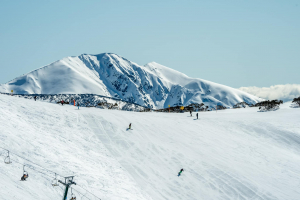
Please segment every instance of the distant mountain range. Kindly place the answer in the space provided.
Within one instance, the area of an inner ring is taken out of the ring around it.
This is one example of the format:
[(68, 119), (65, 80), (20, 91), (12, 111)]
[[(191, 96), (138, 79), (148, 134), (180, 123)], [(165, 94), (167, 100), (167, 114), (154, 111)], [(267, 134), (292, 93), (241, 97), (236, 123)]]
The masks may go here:
[(139, 65), (113, 53), (102, 53), (104, 54), (92, 55), (84, 54), (74, 57), (67, 57), (48, 65), (28, 73), (0, 86), (0, 92), (4, 93), (8, 93), (12, 90), (17, 94), (95, 94), (119, 98), (145, 106), (155, 108), (164, 108), (177, 105), (188, 105), (192, 103), (203, 103), (209, 107), (213, 107), (218, 104), (227, 107), (231, 107), (237, 103), (244, 102), (251, 104), (258, 103), (261, 99), (247, 93), (227, 86), (196, 78), (191, 78), (182, 73), (154, 62), (149, 63), (144, 66)]

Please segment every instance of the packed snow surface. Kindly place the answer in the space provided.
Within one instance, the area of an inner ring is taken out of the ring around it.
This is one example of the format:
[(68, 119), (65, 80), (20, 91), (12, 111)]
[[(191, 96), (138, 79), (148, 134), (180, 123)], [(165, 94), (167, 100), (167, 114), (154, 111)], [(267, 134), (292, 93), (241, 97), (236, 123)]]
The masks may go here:
[(154, 62), (149, 63), (144, 66), (139, 65), (113, 53), (103, 53), (105, 54), (92, 55), (84, 54), (74, 57), (68, 57), (21, 76), (5, 84), (0, 85), (0, 92), (5, 93), (10, 93), (12, 89), (15, 94), (94, 94), (112, 97), (120, 98), (124, 100), (136, 103), (140, 105), (155, 108), (166, 108), (169, 106), (182, 105), (186, 106), (192, 103), (203, 103), (207, 106), (214, 107), (218, 104), (227, 107), (231, 107), (236, 104), (241, 102), (245, 102), (249, 104), (254, 104), (261, 100), (261, 99), (242, 91), (219, 84), (201, 79), (191, 78), (182, 73)]
[[(104, 200), (118, 199), (143, 200), (163, 200), (168, 199), (177, 200), (222, 200), (227, 199), (296, 200), (300, 198), (299, 188), (300, 184), (300, 126), (299, 122), (300, 114), (300, 108), (290, 108), (290, 102), (282, 105), (279, 110), (270, 112), (257, 112), (259, 108), (246, 108), (207, 112), (200, 112), (198, 120), (186, 113), (160, 113), (152, 112), (144, 113), (92, 108), (77, 108), (73, 106), (64, 106), (15, 97), (0, 95), (0, 130), (1, 146), (50, 170), (66, 176), (75, 174), (75, 181), (79, 186), (73, 186), (78, 200), (84, 199), (75, 190), (88, 195), (79, 185)], [(41, 174), (28, 167), (29, 177), (25, 182), (19, 181), (23, 171), (22, 164), (30, 165), (30, 163), (11, 154), (12, 164), (0, 164), (0, 199), (32, 200), (37, 199), (62, 199), (63, 187), (51, 187), (51, 180), (55, 177), (52, 173), (36, 167), (40, 171), (46, 174)], [(182, 167), (184, 171), (180, 177), (176, 175)], [(132, 130), (127, 129), (129, 123), (132, 123)], [(86, 199), (95, 199), (90, 195)], [(2, 156), (7, 153), (2, 150)]]

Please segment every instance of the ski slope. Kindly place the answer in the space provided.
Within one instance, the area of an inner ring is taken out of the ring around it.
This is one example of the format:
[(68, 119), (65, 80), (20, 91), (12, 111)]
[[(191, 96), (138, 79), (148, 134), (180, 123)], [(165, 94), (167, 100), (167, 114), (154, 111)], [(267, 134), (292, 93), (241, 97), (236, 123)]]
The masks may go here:
[[(200, 112), (198, 121), (187, 113), (143, 113), (113, 110), (107, 110), (92, 108), (82, 108), (78, 110), (73, 106), (65, 106), (13, 97), (0, 95), (0, 130), (1, 146), (8, 149), (60, 174), (69, 175), (75, 174), (75, 181), (80, 185), (104, 200), (109, 199), (149, 199), (162, 200), (166, 199), (185, 200), (246, 199), (277, 200), (296, 200), (300, 198), (299, 186), (300, 182), (300, 126), (299, 122), (300, 108), (289, 108), (290, 102), (282, 105), (280, 109), (274, 112), (257, 112), (259, 108), (232, 109), (215, 112)], [(32, 170), (28, 169), (30, 175), (27, 182), (19, 182), (22, 172), (22, 166), (15, 163), (8, 165), (0, 163), (0, 199), (58, 199), (62, 197), (62, 189), (51, 187), (51, 179)], [(180, 177), (176, 176), (181, 167), (185, 170)], [(127, 130), (128, 123), (132, 123), (132, 130)], [(20, 163), (27, 163), (19, 158)], [(74, 185), (74, 189), (81, 189)], [(79, 195), (76, 199), (83, 199)]]

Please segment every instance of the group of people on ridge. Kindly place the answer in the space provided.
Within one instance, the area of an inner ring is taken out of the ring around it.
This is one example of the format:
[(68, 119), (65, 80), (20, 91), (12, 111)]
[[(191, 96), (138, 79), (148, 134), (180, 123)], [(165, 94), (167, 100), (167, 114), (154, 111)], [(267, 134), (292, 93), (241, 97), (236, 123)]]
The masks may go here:
[[(63, 107), (64, 102), (65, 104), (64, 100), (61, 100), (61, 104)], [(80, 105), (78, 101), (77, 104), (76, 104), (79, 110)], [(75, 99), (74, 101), (74, 107), (75, 105)]]
[[(190, 115), (192, 118), (192, 111), (190, 111)], [(198, 113), (196, 113), (196, 116), (198, 120)]]
[[(63, 100), (60, 101), (61, 105), (63, 106), (64, 103), (66, 102)], [(79, 102), (77, 102), (77, 107), (78, 107), (78, 110), (80, 106)], [(36, 102), (37, 96), (34, 96), (34, 99)], [(75, 105), (75, 102), (74, 102), (74, 105)], [(75, 100), (74, 100), (75, 101)]]

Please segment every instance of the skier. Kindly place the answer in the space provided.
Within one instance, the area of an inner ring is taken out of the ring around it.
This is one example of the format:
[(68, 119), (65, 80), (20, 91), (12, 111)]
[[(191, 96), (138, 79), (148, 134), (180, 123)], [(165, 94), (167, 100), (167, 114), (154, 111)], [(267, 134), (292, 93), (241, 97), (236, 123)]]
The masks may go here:
[(131, 122), (129, 125), (129, 129), (131, 129)]
[(28, 176), (27, 174), (23, 174), (22, 178), (21, 176), (21, 181), (27, 181), (25, 180), (29, 177)]
[(79, 106), (80, 106), (78, 101), (77, 105), (79, 110)]
[(61, 101), (62, 107), (64, 103), (64, 102), (62, 99)]
[(178, 178), (184, 170), (182, 168), (178, 174)]
[(190, 115), (192, 118), (192, 111), (190, 111)]
[(34, 100), (36, 101), (37, 96), (34, 96)]
[(196, 115), (196, 116), (198, 120), (198, 112)]

